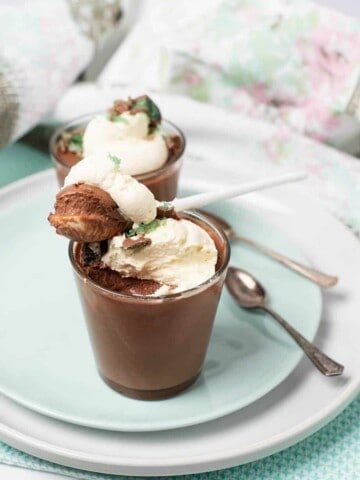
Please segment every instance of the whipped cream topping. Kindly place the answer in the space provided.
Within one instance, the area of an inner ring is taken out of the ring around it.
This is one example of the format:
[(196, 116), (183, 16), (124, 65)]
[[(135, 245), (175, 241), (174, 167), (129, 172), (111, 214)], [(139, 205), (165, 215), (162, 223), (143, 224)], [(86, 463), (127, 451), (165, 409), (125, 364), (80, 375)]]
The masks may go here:
[(118, 206), (120, 211), (134, 223), (148, 223), (155, 219), (156, 215), (157, 202), (149, 189), (145, 186), (129, 175), (124, 174), (121, 169), (121, 161), (118, 157), (105, 154), (98, 154), (86, 157), (82, 160), (72, 167), (64, 182), (64, 187), (78, 183), (83, 183), (96, 186), (102, 189), (109, 194)]
[(154, 221), (158, 223), (155, 228), (143, 235), (151, 240), (151, 244), (140, 248), (123, 248), (123, 243), (127, 238), (125, 234), (113, 237), (109, 242), (108, 252), (102, 257), (103, 262), (126, 277), (154, 280), (163, 284), (156, 292), (156, 296), (180, 292), (195, 287), (204, 282), (214, 275), (217, 258), (217, 250), (213, 240), (206, 231), (194, 223), (185, 219), (177, 220), (170, 218)]
[(117, 121), (110, 121), (104, 116), (98, 116), (89, 122), (85, 130), (83, 139), (84, 157), (94, 154), (109, 154), (118, 156), (121, 160), (121, 169), (124, 174), (135, 175), (152, 171), (161, 168), (166, 162), (168, 158), (168, 149), (161, 131), (155, 131), (149, 135), (149, 129), (150, 119), (145, 113), (141, 112), (133, 114), (125, 112), (117, 116)]

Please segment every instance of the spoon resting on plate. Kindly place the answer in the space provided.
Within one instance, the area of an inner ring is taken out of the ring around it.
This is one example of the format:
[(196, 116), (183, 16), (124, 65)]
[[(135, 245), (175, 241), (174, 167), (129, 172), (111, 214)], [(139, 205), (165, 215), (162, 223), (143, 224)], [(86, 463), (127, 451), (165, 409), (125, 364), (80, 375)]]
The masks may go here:
[(271, 315), (292, 337), (319, 371), (326, 376), (334, 376), (343, 374), (344, 366), (330, 358), (318, 348), (304, 337), (300, 333), (278, 314), (267, 305), (266, 300), (266, 292), (264, 288), (256, 278), (249, 273), (239, 268), (229, 267), (225, 282), (230, 293), (238, 304), (242, 307), (250, 309), (258, 308), (262, 309)]
[(249, 245), (276, 260), (290, 269), (307, 278), (325, 289), (333, 286), (338, 282), (338, 277), (326, 274), (317, 270), (302, 264), (253, 240), (246, 238), (234, 231), (233, 227), (224, 219), (210, 212), (199, 210), (201, 214), (208, 217), (211, 221), (219, 226), (223, 230), (230, 240), (238, 240)]

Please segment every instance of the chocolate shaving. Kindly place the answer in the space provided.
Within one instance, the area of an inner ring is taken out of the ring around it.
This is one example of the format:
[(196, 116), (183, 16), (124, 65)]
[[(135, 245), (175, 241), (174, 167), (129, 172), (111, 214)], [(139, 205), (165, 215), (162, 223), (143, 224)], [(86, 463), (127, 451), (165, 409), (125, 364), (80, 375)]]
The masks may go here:
[(125, 112), (128, 112), (132, 115), (141, 112), (145, 113), (149, 119), (149, 134), (161, 123), (161, 114), (159, 109), (153, 101), (147, 95), (143, 95), (133, 98), (129, 97), (128, 100), (115, 100), (113, 105), (108, 111), (110, 120), (113, 121), (120, 115)]
[(122, 247), (126, 250), (135, 248), (148, 246), (152, 243), (151, 239), (143, 236), (139, 236), (135, 238), (131, 237), (125, 238), (122, 244)]
[(113, 120), (115, 116), (121, 115), (121, 114), (130, 110), (133, 104), (133, 100), (129, 97), (129, 99), (127, 100), (115, 100), (112, 107), (108, 110), (110, 120)]
[(157, 217), (155, 217), (159, 219), (166, 218), (172, 218), (176, 220), (180, 220), (180, 218), (176, 211), (174, 207), (169, 207), (171, 208), (159, 206), (157, 208)]

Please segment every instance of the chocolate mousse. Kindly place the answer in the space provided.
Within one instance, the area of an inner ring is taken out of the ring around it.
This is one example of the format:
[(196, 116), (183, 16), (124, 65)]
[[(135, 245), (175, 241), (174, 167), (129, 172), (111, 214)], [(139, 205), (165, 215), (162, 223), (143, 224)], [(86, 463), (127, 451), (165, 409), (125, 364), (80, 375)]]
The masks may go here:
[[(125, 100), (116, 100), (106, 115), (95, 117), (91, 115), (70, 123), (70, 126), (66, 126), (60, 131), (55, 132), (54, 137), (51, 142), (51, 152), (60, 186), (62, 186), (69, 169), (83, 158), (99, 149), (108, 149), (112, 153), (124, 158), (125, 173), (131, 174), (150, 189), (158, 200), (172, 200), (176, 195), (178, 179), (185, 142), (183, 135), (174, 125), (162, 119), (160, 110), (154, 102), (147, 96), (143, 95), (138, 97)], [(141, 123), (145, 116), (148, 120), (146, 126)], [(146, 154), (148, 148), (155, 151), (150, 155)], [(163, 147), (158, 146), (160, 138), (163, 140)], [(139, 138), (138, 145), (135, 145), (135, 138)], [(140, 139), (138, 135), (146, 135)], [(141, 155), (141, 161), (137, 156)]]
[[(108, 242), (104, 241), (95, 241), (90, 243), (78, 243), (75, 258), (79, 267), (84, 273), (101, 286), (108, 289), (125, 294), (140, 295), (144, 296), (149, 295), (154, 295), (162, 285), (159, 281), (124, 276), (118, 271), (113, 270), (102, 261), (102, 257), (108, 252)], [(142, 234), (137, 234), (136, 237), (127, 236), (122, 243), (123, 250), (141, 249), (151, 245), (151, 239), (146, 237)], [(212, 238), (217, 248), (217, 252), (216, 269), (222, 263), (223, 259), (218, 250), (222, 251), (217, 238), (208, 227), (200, 224)], [(172, 217), (163, 217), (163, 211), (160, 207), (157, 212), (161, 215), (157, 218), (159, 226), (164, 220), (164, 218), (174, 218), (179, 221), (182, 217), (169, 208)], [(132, 229), (123, 230), (127, 235), (131, 235)], [(198, 222), (191, 220), (198, 225)]]
[(120, 292), (127, 295), (152, 295), (160, 288), (161, 284), (152, 280), (143, 280), (132, 277), (124, 277), (118, 272), (111, 269), (101, 261), (101, 257), (107, 252), (107, 242), (96, 242), (92, 243), (78, 243), (75, 257), (80, 269), (92, 280), (103, 287), (116, 292)]
[(102, 247), (96, 246), (98, 254), (86, 266), (85, 244), (71, 244), (69, 252), (76, 276), (77, 283), (100, 375), (111, 388), (129, 397), (144, 400), (159, 400), (174, 396), (192, 385), (199, 376), (205, 357), (221, 292), (229, 257), (229, 245), (226, 237), (196, 214), (185, 214), (182, 218), (194, 222), (209, 233), (217, 248), (217, 259), (214, 276), (203, 285), (188, 291), (157, 297), (156, 294), (162, 286), (159, 282), (131, 277), (124, 277), (104, 264), (99, 258), (103, 257), (107, 247), (106, 242), (102, 242)]
[(71, 239), (69, 252), (99, 372), (104, 381), (112, 388), (130, 397), (141, 399), (160, 399), (172, 396), (190, 386), (201, 372), (229, 260), (229, 244), (226, 235), (197, 213), (175, 211), (171, 203), (157, 201), (147, 187), (123, 172), (121, 158), (114, 155), (99, 155), (92, 157), (86, 157), (70, 169), (64, 188), (57, 194), (54, 212), (49, 215), (49, 221), (58, 233)]

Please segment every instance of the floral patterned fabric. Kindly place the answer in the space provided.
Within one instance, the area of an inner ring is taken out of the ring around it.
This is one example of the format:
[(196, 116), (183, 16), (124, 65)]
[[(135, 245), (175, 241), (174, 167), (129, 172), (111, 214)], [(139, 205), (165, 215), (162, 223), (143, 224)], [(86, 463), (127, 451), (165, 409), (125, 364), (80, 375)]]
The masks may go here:
[(238, 112), (286, 126), (321, 140), (326, 140), (339, 133), (346, 127), (358, 132), (359, 127), (344, 115), (351, 98), (355, 101), (354, 93), (360, 73), (360, 23), (332, 10), (317, 6), (310, 2), (295, 0), (278, 0), (270, 2), (266, 0), (208, 0), (206, 11), (201, 2), (182, 0), (171, 4), (163, 0), (148, 3), (141, 21), (103, 74), (104, 82), (117, 83), (121, 71), (121, 81), (130, 84), (139, 84), (156, 89), (186, 94), (198, 100), (211, 102)]
[(0, 6), (0, 36), (1, 40), (0, 47), (0, 147), (20, 136), (39, 121), (49, 110), (66, 88), (85, 67), (90, 60), (93, 50), (92, 43), (81, 34), (72, 16), (67, 2), (63, 0), (53, 0), (48, 3), (38, 0), (27, 2), (22, 1), (12, 2), (5, 0)]
[[(262, 176), (275, 176), (289, 171), (304, 170), (309, 176), (303, 187), (308, 193), (360, 236), (360, 160), (322, 143), (295, 132), (288, 127), (275, 125), (252, 118), (240, 113), (230, 113), (224, 109), (197, 102), (183, 96), (170, 96), (170, 101), (168, 106), (167, 95), (158, 95), (148, 91), (174, 122), (181, 126), (188, 124), (187, 119), (192, 117), (194, 122), (202, 126), (205, 118), (213, 119), (209, 131), (219, 124), (221, 133), (226, 131), (231, 139), (227, 149), (223, 148), (221, 158), (221, 183), (231, 183), (235, 171), (248, 180), (256, 178), (260, 171)], [(108, 87), (95, 84), (78, 84), (69, 89), (62, 98), (53, 114), (58, 122), (62, 123), (73, 118), (74, 104), (78, 115), (99, 111), (108, 107), (115, 98), (125, 98), (129, 95), (140, 94), (145, 90), (131, 86), (125, 87)], [(196, 158), (201, 158), (203, 163), (206, 156), (207, 168), (215, 166), (211, 176), (219, 179), (219, 156), (211, 150), (210, 141), (198, 149), (188, 140), (183, 175), (189, 170), (193, 179), (203, 174), (197, 168)], [(211, 172), (207, 169), (208, 180)]]
[(119, 20), (120, 0), (54, 0), (47, 2), (40, 0), (16, 0), (2, 0), (0, 9), (0, 148), (18, 138), (37, 123), (50, 110), (66, 89), (88, 65), (93, 56), (95, 42), (98, 47)]

